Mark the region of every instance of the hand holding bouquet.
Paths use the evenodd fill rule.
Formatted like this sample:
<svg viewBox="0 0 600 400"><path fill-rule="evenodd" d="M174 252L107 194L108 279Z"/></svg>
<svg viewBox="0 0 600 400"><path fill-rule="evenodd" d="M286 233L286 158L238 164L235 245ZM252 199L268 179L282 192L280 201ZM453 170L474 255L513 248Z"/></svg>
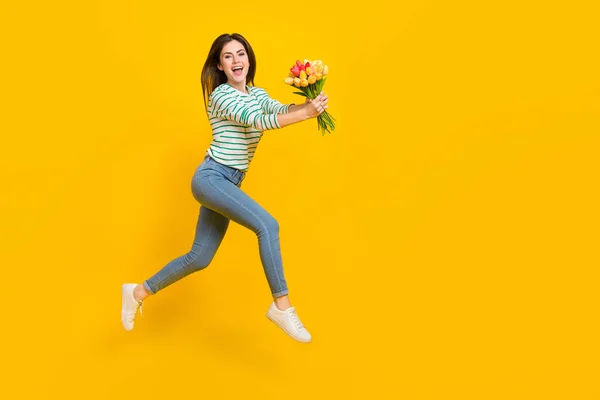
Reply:
<svg viewBox="0 0 600 400"><path fill-rule="evenodd" d="M318 60L310 62L305 59L303 64L298 60L294 66L290 69L289 77L285 79L285 83L300 89L302 91L293 93L301 95L309 99L315 99L321 92L328 74L328 66L323 64L321 60ZM317 118L318 126L324 136L325 131L329 133L335 130L335 119L325 109Z"/></svg>

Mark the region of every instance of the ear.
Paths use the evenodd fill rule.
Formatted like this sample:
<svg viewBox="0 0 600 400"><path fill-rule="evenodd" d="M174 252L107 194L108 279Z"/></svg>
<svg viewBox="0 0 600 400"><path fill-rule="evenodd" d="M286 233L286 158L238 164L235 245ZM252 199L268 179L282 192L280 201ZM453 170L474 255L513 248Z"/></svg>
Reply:
<svg viewBox="0 0 600 400"><path fill-rule="evenodd" d="M221 71L223 71L224 70L221 64L219 63L217 66L217 68Z"/></svg>

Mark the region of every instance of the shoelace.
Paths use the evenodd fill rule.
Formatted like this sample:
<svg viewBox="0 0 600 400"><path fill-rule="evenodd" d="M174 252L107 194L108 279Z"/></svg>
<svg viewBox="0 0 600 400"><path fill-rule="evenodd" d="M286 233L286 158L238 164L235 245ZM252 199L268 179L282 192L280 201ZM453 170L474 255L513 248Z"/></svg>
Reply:
<svg viewBox="0 0 600 400"><path fill-rule="evenodd" d="M289 310L288 308L288 314L298 329L304 328L303 327L303 325L299 319L294 308L290 308Z"/></svg>

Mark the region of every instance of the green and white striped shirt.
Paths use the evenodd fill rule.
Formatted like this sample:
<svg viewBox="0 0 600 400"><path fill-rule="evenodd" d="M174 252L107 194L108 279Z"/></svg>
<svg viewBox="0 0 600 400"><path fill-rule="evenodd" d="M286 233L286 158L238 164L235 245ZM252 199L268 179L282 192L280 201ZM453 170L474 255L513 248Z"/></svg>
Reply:
<svg viewBox="0 0 600 400"><path fill-rule="evenodd" d="M249 94L244 93L227 84L221 84L212 93L209 98L207 111L212 130L212 141L207 151L210 156L220 163L243 171L247 171L255 153L257 147L265 130L280 129L277 119L276 113L288 113L290 105L284 105L268 96L264 89L252 86L246 86Z"/></svg>

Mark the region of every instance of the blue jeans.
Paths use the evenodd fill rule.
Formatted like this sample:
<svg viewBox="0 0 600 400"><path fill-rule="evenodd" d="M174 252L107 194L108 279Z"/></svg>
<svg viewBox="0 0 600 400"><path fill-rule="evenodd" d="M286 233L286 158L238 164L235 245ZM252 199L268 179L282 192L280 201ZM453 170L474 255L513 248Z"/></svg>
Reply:
<svg viewBox="0 0 600 400"><path fill-rule="evenodd" d="M192 273L206 268L210 263L223 239L231 220L252 230L258 236L259 252L265 274L273 297L279 297L289 293L283 271L278 222L265 210L239 188L245 176L245 172L220 164L207 154L203 161L194 172L191 185L193 196L201 205L195 233L195 237L191 250L186 254L172 260L153 276L144 282L144 287L153 294Z"/></svg>

